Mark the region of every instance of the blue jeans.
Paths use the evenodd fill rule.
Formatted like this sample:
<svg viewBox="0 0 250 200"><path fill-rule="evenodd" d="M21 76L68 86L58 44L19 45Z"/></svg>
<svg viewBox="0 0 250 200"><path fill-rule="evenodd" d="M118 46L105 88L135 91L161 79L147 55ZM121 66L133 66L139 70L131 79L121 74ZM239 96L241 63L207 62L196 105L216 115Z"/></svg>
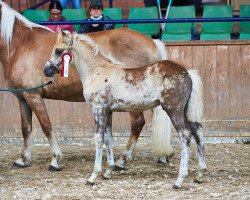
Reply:
<svg viewBox="0 0 250 200"><path fill-rule="evenodd" d="M72 8L81 8L81 0L71 0L72 6ZM68 5L70 0L60 0L60 2L63 8L68 8Z"/></svg>

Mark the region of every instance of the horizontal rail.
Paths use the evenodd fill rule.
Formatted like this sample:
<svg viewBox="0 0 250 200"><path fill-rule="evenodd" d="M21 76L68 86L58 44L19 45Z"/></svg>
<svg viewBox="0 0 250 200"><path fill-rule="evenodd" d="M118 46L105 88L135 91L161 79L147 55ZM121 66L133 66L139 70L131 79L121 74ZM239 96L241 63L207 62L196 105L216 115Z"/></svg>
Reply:
<svg viewBox="0 0 250 200"><path fill-rule="evenodd" d="M126 20L99 20L98 19L98 24L127 24L146 23L186 23L190 22L194 23L201 22L233 22L246 21L250 21L250 17L241 17L237 18L188 18L168 19L146 19ZM97 21L89 20L74 20L70 21L41 21L35 22L42 25L54 25L59 24L57 25L68 24L96 24L97 22Z"/></svg>

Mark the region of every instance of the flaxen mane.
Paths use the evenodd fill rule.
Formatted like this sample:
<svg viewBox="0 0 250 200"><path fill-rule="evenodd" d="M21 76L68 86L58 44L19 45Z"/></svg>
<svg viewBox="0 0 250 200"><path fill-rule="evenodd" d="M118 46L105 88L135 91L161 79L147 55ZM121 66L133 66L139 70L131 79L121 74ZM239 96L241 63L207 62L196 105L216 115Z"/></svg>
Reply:
<svg viewBox="0 0 250 200"><path fill-rule="evenodd" d="M98 44L96 44L92 38L86 35L80 34L82 35L75 33L74 37L78 37L81 41L85 42L89 47L93 49L94 56L97 56L99 52L105 59L106 59L112 63L113 64L121 66L124 66L124 64L116 60L115 59L109 51L108 55L104 53L101 49Z"/></svg>
<svg viewBox="0 0 250 200"><path fill-rule="evenodd" d="M52 31L48 28L31 22L20 14L11 8L5 3L0 0L1 10L1 19L0 26L1 38L7 45L9 50L9 47L11 43L13 34L13 30L15 19L16 19L22 22L24 25L32 30L33 27L38 27Z"/></svg>

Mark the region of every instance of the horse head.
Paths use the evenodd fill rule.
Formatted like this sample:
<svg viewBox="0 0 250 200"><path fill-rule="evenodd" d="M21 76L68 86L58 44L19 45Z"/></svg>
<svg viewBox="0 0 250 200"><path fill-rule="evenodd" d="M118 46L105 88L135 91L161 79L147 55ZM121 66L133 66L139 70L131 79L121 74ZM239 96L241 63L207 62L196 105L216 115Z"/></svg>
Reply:
<svg viewBox="0 0 250 200"><path fill-rule="evenodd" d="M63 67L66 65L68 66L72 58L71 52L73 44L73 35L67 30L62 30L58 33L57 40L57 41L53 48L52 52L50 57L46 63L44 68L44 72L45 76L50 77L54 76L56 74L61 72Z"/></svg>

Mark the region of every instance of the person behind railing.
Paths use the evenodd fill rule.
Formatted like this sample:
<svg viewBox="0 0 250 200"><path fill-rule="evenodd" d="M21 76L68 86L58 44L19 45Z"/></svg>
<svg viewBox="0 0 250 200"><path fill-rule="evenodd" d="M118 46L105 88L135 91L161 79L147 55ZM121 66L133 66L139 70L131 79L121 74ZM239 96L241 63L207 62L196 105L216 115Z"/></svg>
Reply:
<svg viewBox="0 0 250 200"><path fill-rule="evenodd" d="M65 17L63 16L62 15L62 11L63 9L61 3L59 1L55 0L54 1L52 0L49 6L50 18L48 21L66 21ZM49 28L55 32L57 32L61 29L66 29L70 31L71 33L75 32L74 26L73 25L69 25L66 24L62 25L44 25Z"/></svg>
<svg viewBox="0 0 250 200"><path fill-rule="evenodd" d="M71 0L71 4L72 8L77 9L81 8L81 0ZM67 8L70 0L60 0L60 2L63 8Z"/></svg>
<svg viewBox="0 0 250 200"><path fill-rule="evenodd" d="M103 15L103 5L101 0L92 0L90 4L90 16L87 20L95 21L97 22L99 20L112 20L108 17ZM101 31L105 30L109 30L114 29L115 24L83 24L85 25L81 25L79 29L79 33L85 33Z"/></svg>

